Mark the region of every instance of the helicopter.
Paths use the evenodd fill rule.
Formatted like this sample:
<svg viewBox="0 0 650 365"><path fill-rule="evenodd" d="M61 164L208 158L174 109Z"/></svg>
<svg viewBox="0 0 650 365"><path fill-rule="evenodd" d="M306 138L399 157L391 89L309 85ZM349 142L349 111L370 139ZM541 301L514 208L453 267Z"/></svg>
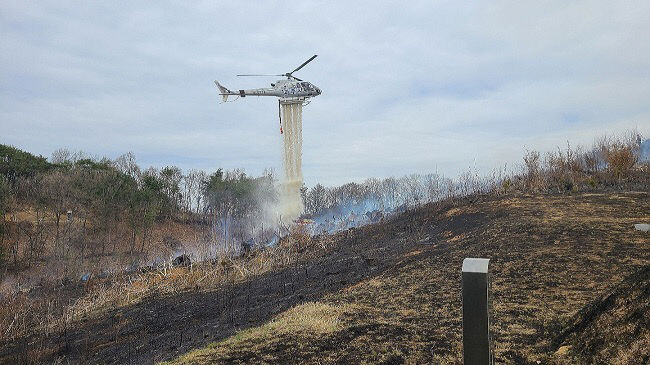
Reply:
<svg viewBox="0 0 650 365"><path fill-rule="evenodd" d="M279 80L271 84L271 88L262 88L232 91L221 85L218 81L214 81L215 85L219 88L223 101L228 103L228 96L244 97L249 96L275 96L282 99L297 98L307 99L321 94L321 90L311 83L298 78L292 75L302 68L318 56L314 55L292 71L282 74L239 74L236 76L286 76L287 80Z"/></svg>

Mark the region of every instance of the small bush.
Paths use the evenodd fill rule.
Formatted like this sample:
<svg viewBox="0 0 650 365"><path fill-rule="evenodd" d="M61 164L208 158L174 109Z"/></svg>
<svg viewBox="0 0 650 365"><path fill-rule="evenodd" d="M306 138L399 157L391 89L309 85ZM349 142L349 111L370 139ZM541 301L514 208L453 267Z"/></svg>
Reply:
<svg viewBox="0 0 650 365"><path fill-rule="evenodd" d="M525 173L524 175L526 188L531 191L540 191L543 187L543 180L540 153L536 151L527 151L524 157Z"/></svg>
<svg viewBox="0 0 650 365"><path fill-rule="evenodd" d="M626 145L619 143L615 143L610 145L605 155L609 170L613 174L616 179L621 179L629 175L630 172L636 163L638 159L634 146Z"/></svg>
<svg viewBox="0 0 650 365"><path fill-rule="evenodd" d="M593 176L590 176L588 180L588 183L591 188L596 188L597 184L597 182Z"/></svg>
<svg viewBox="0 0 650 365"><path fill-rule="evenodd" d="M512 185L512 182L510 178L506 178L503 182L502 184L502 188L505 193L507 193L510 189Z"/></svg>
<svg viewBox="0 0 650 365"><path fill-rule="evenodd" d="M648 186L650 180L647 173L650 169L650 164L639 164L639 152L642 136L635 130L619 136L609 136L598 139L591 149L585 150L580 147L572 147L568 142L565 150L559 148L555 151L546 153L542 161L538 151L527 151L523 158L523 167L522 174L518 177L520 182L517 187L526 192L552 191L559 192L575 192L585 189L593 190L601 186L637 189Z"/></svg>

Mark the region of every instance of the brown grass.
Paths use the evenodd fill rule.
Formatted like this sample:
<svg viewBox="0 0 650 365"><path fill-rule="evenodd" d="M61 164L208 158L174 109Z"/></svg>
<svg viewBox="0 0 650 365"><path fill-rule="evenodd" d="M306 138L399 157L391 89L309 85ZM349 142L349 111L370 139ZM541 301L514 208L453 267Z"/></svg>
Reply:
<svg viewBox="0 0 650 365"><path fill-rule="evenodd" d="M313 240L301 230L296 230L281 240L277 247L257 251L252 255L241 257L223 257L216 261L195 264L189 267L173 267L168 264L149 272L124 274L104 279L92 278L74 292L57 292L35 296L26 291L9 296L3 300L3 308L0 312L0 341L5 341L35 333L52 333L66 326L74 326L75 322L93 316L99 316L105 311L136 304L145 298L178 293L190 290L210 290L244 281L250 278L294 263L302 251L310 251L304 255L317 255L329 249L329 241L327 237L319 240Z"/></svg>
<svg viewBox="0 0 650 365"><path fill-rule="evenodd" d="M477 213L458 214L454 207L438 210L413 212L419 228L405 239L419 242L415 237L430 236L432 244L414 245L410 251L401 255L395 266L370 278L325 296L319 303L345 308L339 315L340 326L321 336L281 335L268 331L254 330L258 337L241 341L235 336L214 347L193 352L181 358L180 363L401 363L410 364L431 363L452 364L462 362L459 270L463 257L491 257L492 332L497 363L586 363L570 354L573 348L566 348L556 354L558 348L552 346L553 339L579 310L639 267L650 263L647 236L633 230L632 223L650 219L647 193L622 194L586 194L563 196L516 196L501 200L493 199L473 205L478 211L489 216L483 220ZM615 362L627 363L647 353L644 336L630 347L602 358ZM408 216L400 221L412 221ZM452 243L448 237L458 237Z"/></svg>
<svg viewBox="0 0 650 365"><path fill-rule="evenodd" d="M340 319L342 313L350 310L351 305L339 305L339 306L316 302L309 302L294 307L277 316L267 323L261 326L242 331L227 339L210 345L206 348L191 352L177 359L173 363L184 364L197 364L209 362L213 363L228 362L230 353L236 352L240 349L253 350L267 346L272 342L277 341L281 338L287 337L313 339L330 334L340 329L343 325ZM273 356L261 356L261 362L273 362Z"/></svg>

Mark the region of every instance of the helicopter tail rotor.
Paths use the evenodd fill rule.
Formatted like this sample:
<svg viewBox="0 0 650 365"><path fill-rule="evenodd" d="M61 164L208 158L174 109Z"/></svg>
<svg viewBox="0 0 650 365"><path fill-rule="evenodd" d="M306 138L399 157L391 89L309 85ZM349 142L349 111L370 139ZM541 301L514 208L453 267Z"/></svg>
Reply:
<svg viewBox="0 0 650 365"><path fill-rule="evenodd" d="M228 96L231 95L236 95L238 94L234 93L225 87L221 85L218 81L215 80L214 82L217 87L218 87L220 91L220 95L222 95L223 102L227 102L228 100Z"/></svg>

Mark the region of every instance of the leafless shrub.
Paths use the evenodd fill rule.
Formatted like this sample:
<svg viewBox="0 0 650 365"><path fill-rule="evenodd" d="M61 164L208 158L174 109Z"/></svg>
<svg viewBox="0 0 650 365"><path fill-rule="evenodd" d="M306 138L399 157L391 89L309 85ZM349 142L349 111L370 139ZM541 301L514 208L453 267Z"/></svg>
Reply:
<svg viewBox="0 0 650 365"><path fill-rule="evenodd" d="M537 151L527 151L523 158L524 162L524 189L533 192L541 191L544 187L543 170L541 164L542 162L540 153Z"/></svg>
<svg viewBox="0 0 650 365"><path fill-rule="evenodd" d="M581 179L583 172L580 162L580 148L573 149L568 141L566 150L558 149L554 152L548 152L545 158L546 172L549 188L559 191L577 191L579 187L578 183Z"/></svg>
<svg viewBox="0 0 650 365"><path fill-rule="evenodd" d="M504 177L500 188L493 191L496 193L504 191L516 191L533 193L540 192L574 192L584 190L596 190L602 187L611 188L629 188L636 189L650 185L650 176L644 172L650 170L649 166L638 163L639 147L643 137L637 131L631 131L619 136L607 136L599 138L591 148L585 149L579 146L573 148L568 142L565 149L559 148L543 155L536 151L526 151L523 160L521 174Z"/></svg>
<svg viewBox="0 0 650 365"><path fill-rule="evenodd" d="M623 178L628 176L630 172L637 162L641 137L638 132L632 131L620 137L605 139L600 143L600 147L603 153L607 166L608 170L614 178L620 181Z"/></svg>
<svg viewBox="0 0 650 365"><path fill-rule="evenodd" d="M612 144L606 154L606 160L607 160L609 169L614 176L618 179L620 179L628 175L630 171L637 161L637 157L634 152L631 146L628 146L620 144Z"/></svg>

